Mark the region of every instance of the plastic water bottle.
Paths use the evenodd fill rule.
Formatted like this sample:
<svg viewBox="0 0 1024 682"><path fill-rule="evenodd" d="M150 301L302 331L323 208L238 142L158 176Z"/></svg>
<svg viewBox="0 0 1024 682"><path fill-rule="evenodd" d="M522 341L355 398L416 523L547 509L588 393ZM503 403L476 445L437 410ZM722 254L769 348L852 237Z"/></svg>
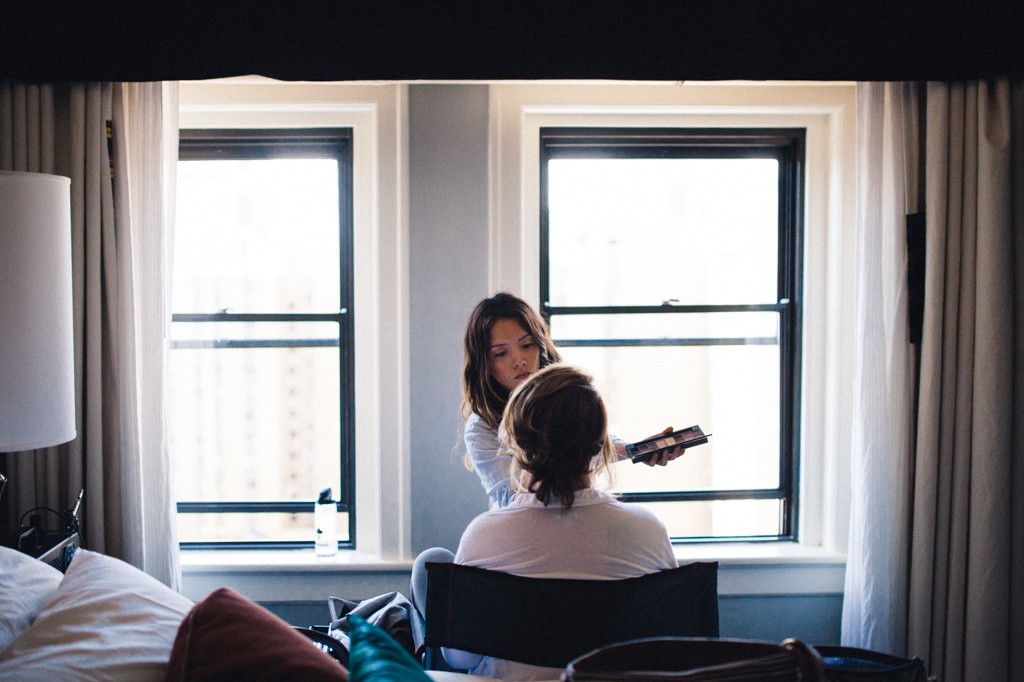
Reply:
<svg viewBox="0 0 1024 682"><path fill-rule="evenodd" d="M328 487L321 490L317 501L314 507L315 537L315 551L317 556L331 556L336 554L338 545L337 536L337 511L336 504L332 498L332 489Z"/></svg>

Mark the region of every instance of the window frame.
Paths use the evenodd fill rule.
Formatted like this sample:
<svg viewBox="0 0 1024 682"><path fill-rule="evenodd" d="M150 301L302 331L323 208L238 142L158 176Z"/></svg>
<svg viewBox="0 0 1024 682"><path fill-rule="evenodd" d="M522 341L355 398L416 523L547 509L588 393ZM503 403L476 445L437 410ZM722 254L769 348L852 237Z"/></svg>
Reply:
<svg viewBox="0 0 1024 682"><path fill-rule="evenodd" d="M234 313L223 311L212 313L172 313L171 323L298 322L332 322L338 325L339 376L338 383L340 402L339 425L339 481L332 482L337 512L347 514L347 540L339 540L339 549L354 549L357 540L356 521L355 365L354 274L354 189L353 128L345 126L333 127L281 128L180 128L179 133L179 160L302 158L330 158L338 161L339 239L339 310L330 312L286 313ZM176 501L177 512L195 514L238 513L252 514L269 513L313 514L313 500L305 501L233 501L211 502ZM181 541L181 549L289 549L314 547L312 538L307 541ZM217 341L214 348L267 347L324 347L322 340L289 340L283 343L268 339L253 341ZM169 350L188 346L190 342L169 340Z"/></svg>
<svg viewBox="0 0 1024 682"><path fill-rule="evenodd" d="M814 556L841 560L847 545L851 496L848 472L851 465L852 399L846 388L852 378L852 344L856 272L856 83L850 82L684 82L553 84L540 83L492 85L490 95L492 193L490 205L488 291L512 290L538 305L539 128L544 126L679 127L801 127L807 128L804 256L804 316L799 535L793 543L712 543L675 546L680 559L722 558L724 552L749 559L770 556L769 562L793 566Z"/></svg>
<svg viewBox="0 0 1024 682"><path fill-rule="evenodd" d="M780 502L779 534L768 536L689 536L672 538L673 543L756 541L793 541L798 535L800 437L803 246L804 160L806 129L800 128L545 127L539 128L540 148L539 287L541 314L548 320L557 315L676 315L741 312L776 312L780 319L778 341L780 357L779 408L779 483L776 488L643 492L623 492L618 496L624 501L642 503L774 499ZM777 302L769 304L717 304L683 305L666 302L659 305L556 306L550 304L549 219L549 161L561 158L773 158L779 162L777 268ZM554 339L560 347L636 347L741 344L747 339L558 339Z"/></svg>

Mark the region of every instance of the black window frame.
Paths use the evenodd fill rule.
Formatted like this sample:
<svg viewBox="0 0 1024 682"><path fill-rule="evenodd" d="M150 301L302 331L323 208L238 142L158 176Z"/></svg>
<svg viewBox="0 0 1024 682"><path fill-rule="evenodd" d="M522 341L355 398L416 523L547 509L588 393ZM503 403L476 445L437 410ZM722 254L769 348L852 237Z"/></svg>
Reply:
<svg viewBox="0 0 1024 682"><path fill-rule="evenodd" d="M338 512L348 514L347 539L339 541L339 549L354 549L356 542L356 498L354 350L353 159L353 131L350 127L319 128L183 129L179 130L179 160L303 158L329 158L338 160L339 234L339 310L329 312L293 313L234 313L227 311L172 314L172 322L204 323L265 322L335 322L338 326L338 340L320 339L265 339L216 341L213 348L268 347L337 347L339 352L340 430L340 481L331 483ZM177 513L205 514L224 513L285 513L310 515L310 529L315 499L307 501L271 501L177 502ZM183 549L289 549L313 547L312 531L309 541L195 541L179 542ZM171 350L192 345L188 340L172 340L169 345Z"/></svg>
<svg viewBox="0 0 1024 682"><path fill-rule="evenodd" d="M619 498L627 502L676 502L751 499L776 499L780 501L779 535L734 537L702 536L672 537L672 543L758 541L796 541L798 536L799 476L800 472L804 217L806 132L804 128L748 128L570 127L541 127L540 132L540 289L541 313L550 325L552 316L573 315L691 314L695 313L776 312L779 316L780 377L779 484L777 488L622 493ZM778 244L777 302L768 304L686 305L665 301L658 305L612 306L553 306L550 302L548 162L556 158L775 158L779 161ZM759 342L752 339L554 339L560 347L586 346L601 347L733 344Z"/></svg>

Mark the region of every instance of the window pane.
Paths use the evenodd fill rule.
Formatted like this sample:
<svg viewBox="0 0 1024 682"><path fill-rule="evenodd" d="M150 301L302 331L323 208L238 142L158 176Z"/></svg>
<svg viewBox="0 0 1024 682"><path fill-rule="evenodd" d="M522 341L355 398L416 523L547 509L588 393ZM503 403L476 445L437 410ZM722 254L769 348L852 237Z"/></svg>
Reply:
<svg viewBox="0 0 1024 682"><path fill-rule="evenodd" d="M223 309L233 312L309 312L335 311L340 307L339 264L339 190L338 161L331 159L254 159L246 160L185 160L179 162L174 268L173 311L178 312L212 312Z"/></svg>
<svg viewBox="0 0 1024 682"><path fill-rule="evenodd" d="M643 492L682 490L718 490L777 487L779 483L780 442L779 389L779 349L773 345L590 348L578 347L560 348L564 360L590 372L598 382L607 406L611 433L631 442L654 435L670 425L678 429L698 423L711 436L707 444L697 446L667 467L652 467L624 462L613 467L617 490Z"/></svg>
<svg viewBox="0 0 1024 682"><path fill-rule="evenodd" d="M683 304L734 304L773 303L777 301L778 206L779 168L775 159L689 159L557 158L549 160L549 300L552 306L629 305L657 305L671 299Z"/></svg>
<svg viewBox="0 0 1024 682"><path fill-rule="evenodd" d="M683 313L592 315L559 315L551 317L551 333L557 344L569 340L644 339L648 340L669 339L727 339L752 343L778 343L778 312L733 312L729 313Z"/></svg>
<svg viewBox="0 0 1024 682"><path fill-rule="evenodd" d="M314 538L313 501L310 500L310 514L270 513L181 513L177 514L179 542L307 542L312 543ZM348 513L338 513L339 541L348 542Z"/></svg>
<svg viewBox="0 0 1024 682"><path fill-rule="evenodd" d="M252 341L269 340L292 342L304 340L337 345L339 338L339 325L334 322L235 322L172 322L170 330L171 343L211 343L224 340Z"/></svg>
<svg viewBox="0 0 1024 682"><path fill-rule="evenodd" d="M770 500L736 500L714 501L638 503L654 512L666 525L670 537L678 538L689 537L695 538L712 537L720 538L767 537L778 536L782 531L780 501Z"/></svg>
<svg viewBox="0 0 1024 682"><path fill-rule="evenodd" d="M314 499L320 488L330 486L338 492L340 480L340 401L338 389L339 357L338 348L185 348L169 352L169 441L175 461L177 499L191 501L286 501Z"/></svg>

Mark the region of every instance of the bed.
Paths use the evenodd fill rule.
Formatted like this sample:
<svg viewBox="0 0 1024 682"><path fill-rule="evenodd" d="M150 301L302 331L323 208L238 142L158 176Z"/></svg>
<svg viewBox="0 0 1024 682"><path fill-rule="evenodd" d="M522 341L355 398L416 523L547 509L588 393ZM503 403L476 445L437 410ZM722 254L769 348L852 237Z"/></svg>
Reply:
<svg viewBox="0 0 1024 682"><path fill-rule="evenodd" d="M64 575L48 564L8 548L0 547L0 680L23 682L87 681L168 682L179 680L278 679L347 680L346 670L281 619L255 603L227 588L220 588L196 604L125 562L99 553L78 549Z"/></svg>
<svg viewBox="0 0 1024 682"><path fill-rule="evenodd" d="M263 607L228 588L219 588L195 603L123 561L84 549L77 549L65 573L13 549L0 546L0 682L204 682L216 680L302 680L306 682L360 681L384 675L390 679L469 682L484 679L450 673L427 673L384 631L371 626L351 635L350 667L346 669L293 627Z"/></svg>

